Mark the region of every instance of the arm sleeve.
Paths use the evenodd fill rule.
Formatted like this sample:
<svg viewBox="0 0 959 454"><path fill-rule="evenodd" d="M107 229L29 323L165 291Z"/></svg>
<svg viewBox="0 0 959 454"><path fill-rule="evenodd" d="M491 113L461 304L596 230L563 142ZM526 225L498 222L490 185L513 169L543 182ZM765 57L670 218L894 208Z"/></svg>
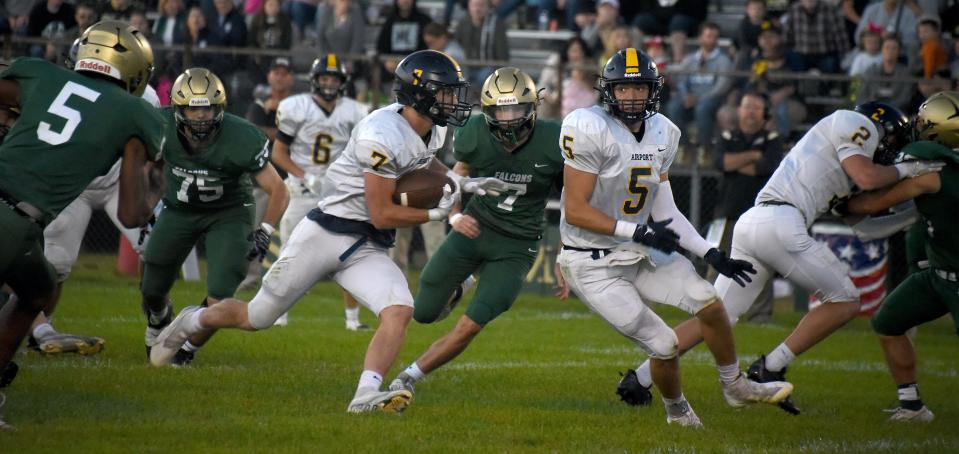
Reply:
<svg viewBox="0 0 959 454"><path fill-rule="evenodd" d="M666 219L673 219L668 226L680 236L679 242L682 247L698 257L703 257L712 247L698 232L676 206L669 181L660 182L659 187L652 205L652 218L657 221L662 221Z"/></svg>
<svg viewBox="0 0 959 454"><path fill-rule="evenodd" d="M381 177L395 179L399 177L394 154L390 149L377 142L366 139L356 141L355 152L358 164L364 173L371 173Z"/></svg>

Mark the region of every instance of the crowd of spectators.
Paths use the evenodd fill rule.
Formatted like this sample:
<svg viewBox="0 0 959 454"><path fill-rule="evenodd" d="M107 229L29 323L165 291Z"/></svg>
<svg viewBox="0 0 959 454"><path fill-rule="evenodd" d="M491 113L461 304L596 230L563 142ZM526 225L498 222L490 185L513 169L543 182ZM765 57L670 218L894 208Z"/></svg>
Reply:
<svg viewBox="0 0 959 454"><path fill-rule="evenodd" d="M510 29L571 30L574 37L558 46L553 57L531 69L545 90L544 107L546 116L560 116L597 100L593 87L605 60L620 47L637 46L651 54L668 80L663 109L693 143L710 143L733 122L740 94L748 89L768 96L771 128L787 136L815 112L808 99L825 97L844 103L881 97L905 109L912 109L928 94L945 88L959 77L959 0L743 0L735 1L677 0L434 0L426 10L414 0L108 0L1 0L0 5L0 33L48 38L52 44L27 46L19 53L56 60L64 58L66 45L97 20L111 18L131 21L159 48L155 83L162 93L186 62L209 67L237 92L250 93L255 83L265 81L273 55L196 51L207 47L252 48L283 53L297 47L318 55L330 52L354 57L345 61L354 81L350 93L388 92L391 72L402 55L425 48L441 49L466 62L511 62ZM823 81L779 77L783 72L858 76L856 80ZM463 65L472 84L480 85L496 64ZM725 15L724 28L711 20L710 14L724 10L744 12L737 28ZM370 86L371 60L363 56L379 54L375 69L381 69L381 86ZM192 47L192 55L183 56L185 47Z"/></svg>

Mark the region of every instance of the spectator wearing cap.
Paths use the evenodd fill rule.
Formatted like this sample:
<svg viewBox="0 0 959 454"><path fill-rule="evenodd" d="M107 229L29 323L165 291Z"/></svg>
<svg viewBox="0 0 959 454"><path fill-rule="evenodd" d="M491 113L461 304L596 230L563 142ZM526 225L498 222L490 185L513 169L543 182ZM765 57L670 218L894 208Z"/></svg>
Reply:
<svg viewBox="0 0 959 454"><path fill-rule="evenodd" d="M260 10L253 16L250 27L250 46L263 49L278 49L287 50L291 48L293 37L293 25L291 19L281 9L281 0L265 0Z"/></svg>
<svg viewBox="0 0 959 454"><path fill-rule="evenodd" d="M681 130L685 129L688 113L692 112L698 131L698 141L702 144L711 144L713 140L714 119L717 111L732 85L732 80L729 76L715 74L732 70L732 60L717 46L720 32L718 25L711 22L703 22L699 37L700 47L698 51L685 57L678 69L685 73L674 78L675 82L674 95L667 104L668 116Z"/></svg>
<svg viewBox="0 0 959 454"><path fill-rule="evenodd" d="M707 17L709 0L634 0L630 2L639 12L632 23L646 36L669 36L673 55L672 61L677 62L682 61L685 55L685 46L687 37L692 37L699 31L700 25Z"/></svg>
<svg viewBox="0 0 959 454"><path fill-rule="evenodd" d="M765 0L748 0L746 4L746 13L741 22L736 36L734 40L734 44L740 53L748 53L758 45L758 38L764 22L768 21L766 2Z"/></svg>
<svg viewBox="0 0 959 454"><path fill-rule="evenodd" d="M186 16L182 0L160 0L158 5L159 15L153 26L153 35L159 43L169 46L183 43L185 38Z"/></svg>
<svg viewBox="0 0 959 454"><path fill-rule="evenodd" d="M468 7L469 18L457 24L454 35L466 51L467 58L473 60L497 60L501 61L510 59L505 25L496 15L491 13L489 0L469 0ZM486 66L486 68L466 68L467 76L475 86L481 86L488 75L492 73L493 69Z"/></svg>
<svg viewBox="0 0 959 454"><path fill-rule="evenodd" d="M424 30L424 41L429 49L443 52L452 57L457 61L465 60L465 51L461 45L454 39L452 34L447 27L439 23L434 22L427 25Z"/></svg>
<svg viewBox="0 0 959 454"><path fill-rule="evenodd" d="M841 56L851 47L844 32L844 23L837 8L821 0L800 0L789 7L788 17L785 23L785 34L786 46L791 49L802 58L804 70L815 68L825 73L839 73Z"/></svg>
<svg viewBox="0 0 959 454"><path fill-rule="evenodd" d="M618 0L599 0L596 4L595 15L592 19L584 21L580 36L590 48L591 52L602 52L604 43L613 29L622 24L621 18L619 14L620 5Z"/></svg>
<svg viewBox="0 0 959 454"><path fill-rule="evenodd" d="M940 21L938 17L929 15L920 16L917 32L921 44L920 49L922 72L923 77L928 78L932 78L934 74L948 67L948 60L947 53L942 43L940 33Z"/></svg>
<svg viewBox="0 0 959 454"><path fill-rule="evenodd" d="M881 63L872 67L863 74L864 79L856 96L856 101L860 103L878 100L882 100L899 109L905 111L915 89L914 85L910 82L869 80L872 78L911 78L912 74L906 65L900 62L902 46L900 39L895 34L890 34L884 37L882 45L882 59Z"/></svg>
<svg viewBox="0 0 959 454"><path fill-rule="evenodd" d="M848 74L851 76L860 76L871 67L882 62L882 58L881 47L882 43L881 30L878 26L872 26L863 31L863 35L859 40L859 45L856 51L851 53L850 61L848 67Z"/></svg>
<svg viewBox="0 0 959 454"><path fill-rule="evenodd" d="M797 88L796 81L783 78L770 78L769 75L785 72L797 72L802 70L802 62L800 57L785 47L781 29L773 20L761 33L758 40L758 47L752 53L749 59L743 62L741 69L752 71L752 75L746 86L747 90L759 92L768 95L770 106L770 113L779 134L787 138L791 132L792 125L802 121L806 112L803 104L796 97Z"/></svg>
<svg viewBox="0 0 959 454"><path fill-rule="evenodd" d="M883 34L894 33L898 35L905 49L918 49L917 18L922 12L913 0L881 0L866 7L862 15L856 30L857 38L861 32L871 24L878 26L884 30Z"/></svg>

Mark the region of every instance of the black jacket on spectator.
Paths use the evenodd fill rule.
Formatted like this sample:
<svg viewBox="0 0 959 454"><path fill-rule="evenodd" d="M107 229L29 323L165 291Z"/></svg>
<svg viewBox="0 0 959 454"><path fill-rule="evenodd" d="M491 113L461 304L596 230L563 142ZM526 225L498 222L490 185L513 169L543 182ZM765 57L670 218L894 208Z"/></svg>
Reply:
<svg viewBox="0 0 959 454"><path fill-rule="evenodd" d="M714 155L714 167L723 173L720 202L715 216L730 219L737 219L746 211L753 206L756 196L766 183L779 164L784 155L784 144L782 138L778 133L762 130L755 134L748 135L738 128L734 130L723 131L717 143L717 149ZM739 153L758 149L763 155L761 160L755 163L756 175L747 175L738 171L723 171L723 161L725 153Z"/></svg>
<svg viewBox="0 0 959 454"><path fill-rule="evenodd" d="M409 17L401 17L395 4L393 9L381 27L376 46L377 51L382 54L406 54L427 48L423 38L423 29L432 21L430 17L418 9L414 0Z"/></svg>
<svg viewBox="0 0 959 454"><path fill-rule="evenodd" d="M52 13L48 10L46 1L39 1L30 11L27 29L28 36L40 37L45 28L52 23L57 22L62 23L62 30L64 31L76 25L74 16L75 12L74 6L68 3L62 3L59 9L56 13Z"/></svg>
<svg viewBox="0 0 959 454"><path fill-rule="evenodd" d="M253 47L267 49L290 49L292 45L292 23L289 17L281 11L272 21L261 11L252 18L250 33L250 45Z"/></svg>
<svg viewBox="0 0 959 454"><path fill-rule="evenodd" d="M209 46L238 47L243 47L248 44L246 23L242 11L234 7L224 18L216 14L207 18L207 27L210 31L209 40Z"/></svg>

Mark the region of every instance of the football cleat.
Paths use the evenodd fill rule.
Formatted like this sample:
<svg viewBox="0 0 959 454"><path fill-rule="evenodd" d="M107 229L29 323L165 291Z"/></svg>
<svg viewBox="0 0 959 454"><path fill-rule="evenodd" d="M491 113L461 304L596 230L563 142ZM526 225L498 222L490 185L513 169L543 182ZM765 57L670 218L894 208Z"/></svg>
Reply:
<svg viewBox="0 0 959 454"><path fill-rule="evenodd" d="M740 408L750 403L760 402L777 404L786 398L792 393L793 385L787 382L771 382L761 383L754 381L748 379L743 373L738 378L731 383L723 385L723 393L726 400L729 405L735 408Z"/></svg>
<svg viewBox="0 0 959 454"><path fill-rule="evenodd" d="M200 309L200 306L188 306L182 310L174 320L157 336L156 341L150 353L150 361L153 366L160 367L171 364L172 361L176 354L187 341L191 335L196 334L187 331L186 324L189 319L194 313Z"/></svg>
<svg viewBox="0 0 959 454"><path fill-rule="evenodd" d="M684 401L679 403L667 405L667 425L677 424L682 427L703 428L703 424L687 401Z"/></svg>
<svg viewBox="0 0 959 454"><path fill-rule="evenodd" d="M435 322L441 321L448 317L465 295L472 287L477 280L471 275L455 288L452 295L447 303L436 319Z"/></svg>
<svg viewBox="0 0 959 454"><path fill-rule="evenodd" d="M366 331L371 330L369 326L359 321L352 321L346 320L345 325L346 329L350 331Z"/></svg>
<svg viewBox="0 0 959 454"><path fill-rule="evenodd" d="M652 401L651 387L646 387L641 384L634 369L630 369L623 373L619 373L622 377L617 387L616 392L622 401L631 406L649 406Z"/></svg>
<svg viewBox="0 0 959 454"><path fill-rule="evenodd" d="M156 344L157 337L165 327L171 323L173 316L173 310L172 303L168 303L166 307L165 314L161 317L157 318L144 307L144 310L147 315L148 322L144 338L147 357L149 358L151 352L151 348Z"/></svg>
<svg viewBox="0 0 959 454"><path fill-rule="evenodd" d="M181 347L176 353L173 358L170 364L174 367L189 367L194 359L196 352L192 352L187 350Z"/></svg>
<svg viewBox="0 0 959 454"><path fill-rule="evenodd" d="M399 391L403 390L408 391L411 395L415 395L415 383L409 376L404 373L400 373L390 384L389 389L391 391Z"/></svg>
<svg viewBox="0 0 959 454"><path fill-rule="evenodd" d="M288 317L288 313L284 313L274 322L273 326L279 326L283 327L288 325L289 321Z"/></svg>
<svg viewBox="0 0 959 454"><path fill-rule="evenodd" d="M746 377L755 382L761 383L778 382L785 382L786 367L782 371L776 372L770 371L765 368L765 355L761 355L757 360L750 365ZM783 410L793 415L798 415L802 412L795 404L790 395L780 401L776 404Z"/></svg>
<svg viewBox="0 0 959 454"><path fill-rule="evenodd" d="M933 413L929 410L927 406L923 405L919 410L910 410L903 407L898 407L894 409L890 410L893 414L889 417L887 421L892 422L929 422L933 421L935 417Z"/></svg>
<svg viewBox="0 0 959 454"><path fill-rule="evenodd" d="M77 353L81 355L91 355L101 352L105 344L105 340L101 338L93 336L85 336L62 333L57 333L41 338L38 342L37 349L45 354L73 353Z"/></svg>
<svg viewBox="0 0 959 454"><path fill-rule="evenodd" d="M400 413L406 409L412 399L412 395L409 391L403 390L382 392L372 387L366 390L359 391L349 405L347 411L354 414L380 412L391 413Z"/></svg>

